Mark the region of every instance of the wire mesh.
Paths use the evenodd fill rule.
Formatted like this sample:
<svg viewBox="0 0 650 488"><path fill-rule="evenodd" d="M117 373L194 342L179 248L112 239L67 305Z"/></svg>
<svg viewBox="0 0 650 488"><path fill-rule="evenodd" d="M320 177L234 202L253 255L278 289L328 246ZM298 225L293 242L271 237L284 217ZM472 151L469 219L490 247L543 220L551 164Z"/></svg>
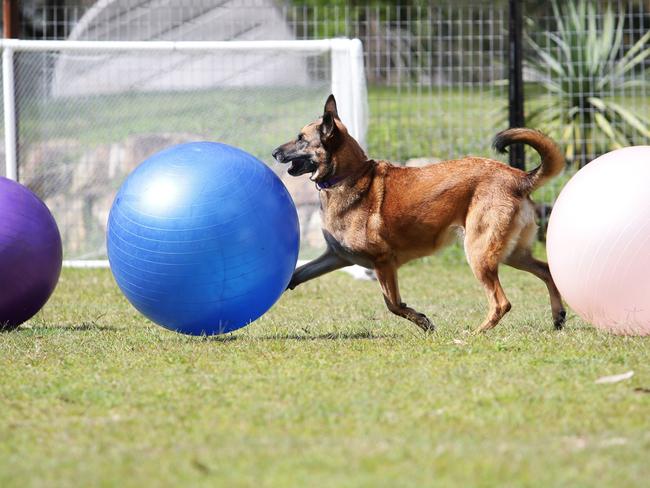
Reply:
<svg viewBox="0 0 650 488"><path fill-rule="evenodd" d="M539 23L553 25L556 29L554 33L534 32L531 37L543 44L543 50L560 63L564 72L563 76L546 65L545 76L539 81L542 88L550 88L542 95L547 105L555 105L556 109L545 118L540 118L539 122L547 127L565 147L569 160L577 166L582 166L600 154L624 145L649 143L650 128L646 125L646 130L635 130L634 124L629 123L632 118L645 119L647 125L650 112L647 75L648 62L641 62L628 69L620 69L625 59L629 59L635 45L639 47L636 54L648 47L647 41L640 46L639 41L648 30L644 23L644 16L638 16L639 23L625 21L626 17L632 12L621 11L607 27L607 10L587 15L578 22L565 18L563 28L558 28L556 19L552 17L541 18ZM603 48L599 44L606 39L612 39L601 57L593 53ZM589 21L594 23L594 38L588 39ZM620 40L615 38L620 27ZM619 111L629 116L619 116Z"/></svg>
<svg viewBox="0 0 650 488"><path fill-rule="evenodd" d="M424 6L302 6L262 0L179 0L123 0L119 2L99 2L90 8L64 7L43 10L35 22L42 38L66 37L77 40L203 40L253 38L258 39L312 39L338 37L360 38L363 42L367 78L372 88L369 93L370 118L369 151L372 156L403 162L411 158L447 158L489 151L490 138L498 128L495 122L506 109L506 64L507 16L502 7L484 3L460 8L448 2Z"/></svg>
<svg viewBox="0 0 650 488"><path fill-rule="evenodd" d="M65 259L97 259L105 256L105 227L110 206L118 187L135 166L152 154L173 144L201 140L219 141L242 148L269 164L283 177L283 168L273 163L270 153L274 147L294 136L305 123L314 119L331 89L330 54L278 52L198 53L175 52L169 55L147 52L66 52L18 52L15 59L18 67L16 88L19 114L19 179L44 199L56 218L63 236ZM301 189L291 181L294 193Z"/></svg>
<svg viewBox="0 0 650 488"><path fill-rule="evenodd" d="M313 6L264 0L122 0L118 2L98 2L90 7L65 6L40 9L31 16L24 15L23 31L35 38L65 38L93 40L313 39L341 36L363 40L370 116L368 138L369 156L414 164L437 159L457 158L469 153L496 157L489 145L493 134L507 126L508 12L506 2L469 1L409 2L381 5L375 3ZM531 40L559 59L562 50L554 40L563 34L549 2L526 2L524 7L527 60L524 71L527 125L548 131L567 153L571 171L534 195L543 221L563 184L577 167L615 146L603 126L627 137L628 143L650 144L647 130L630 130L629 116L614 117L605 112L605 121L591 109L582 111L575 119L574 129L567 129L566 115L539 117L535 113L545 108L550 115L578 99L593 98L592 87L599 81L579 76L572 81L554 71L548 62L534 70L535 52ZM649 31L650 17L646 3L634 0L592 1L596 38L603 38L608 7L622 30L621 40L609 65L618 61ZM642 127L650 117L650 102L647 70L650 64L646 58L602 89L599 98L620 108L619 113L632 114ZM142 126L167 134L166 118L145 110L137 119ZM73 138L85 144L95 130L92 124L80 123ZM569 28L568 6L580 1L558 2L569 38L577 33ZM322 104L320 91L303 111L316 116ZM190 111L195 107L189 99L178 96L176 109ZM587 62L586 55L580 54L572 61L574 69ZM126 123L115 116L112 129L118 133ZM129 96L106 103L108 107L129 103ZM272 146L285 140L286 135L267 137ZM299 117L290 133L311 117ZM539 160L528 150L529 168ZM250 116L237 118L242 127L249 123ZM259 115L269 100L258 100ZM559 93L552 88L553 83L567 88ZM23 98L34 97L29 89L24 89ZM21 133L37 129L23 124ZM40 83L52 83L43 74ZM647 40L637 54L646 52ZM209 133L212 140L221 134Z"/></svg>
<svg viewBox="0 0 650 488"><path fill-rule="evenodd" d="M341 36L362 39L364 46L366 73L370 87L369 95L370 117L369 151L374 156L403 162L411 158L452 158L468 153L489 154L490 135L507 125L507 2L467 1L409 2L390 4L304 5L299 2L285 3L267 0L122 0L118 2L100 2L84 7L71 4L36 9L29 15L23 15L23 31L37 38L64 38L94 40L150 40L168 38L191 40L251 38L261 39L282 38L311 39ZM643 2L632 0L594 1L595 17L601 35L604 13L608 7L623 21L623 37L618 58L649 29L650 18ZM539 4L528 2L524 11L527 17L526 32L549 50L559 49L549 40L561 34L549 3ZM528 116L540 105L564 105L567 98L581 96L576 91L557 97L542 84L539 76L526 69ZM648 115L648 87L646 83L605 93L609 97L617 98L621 106L642 117ZM583 152L579 157L583 164L604 150L606 137L591 128L596 123L589 117L581 122L585 140L577 144ZM625 77L645 77L646 61ZM633 142L646 143L647 137L640 137ZM565 6L579 1L559 3Z"/></svg>
<svg viewBox="0 0 650 488"><path fill-rule="evenodd" d="M452 158L471 153L484 154L489 151L490 139L499 128L495 122L506 108L507 16L501 7L486 4L463 8L445 2L436 5L416 6L365 6L341 8L290 9L291 26L298 36L310 37L326 34L359 37L364 43L366 74L368 79L370 116L369 151L374 156L401 162L414 158L423 159Z"/></svg>

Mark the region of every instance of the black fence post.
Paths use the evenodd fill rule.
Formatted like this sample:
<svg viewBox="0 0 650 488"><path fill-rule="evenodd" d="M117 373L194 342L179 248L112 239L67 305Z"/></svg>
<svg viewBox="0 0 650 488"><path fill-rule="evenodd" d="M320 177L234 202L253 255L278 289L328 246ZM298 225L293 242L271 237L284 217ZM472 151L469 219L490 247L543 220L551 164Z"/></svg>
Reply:
<svg viewBox="0 0 650 488"><path fill-rule="evenodd" d="M509 127L522 127L525 125L524 110L524 94L522 60L522 54L523 50L522 41L522 30L523 26L522 15L522 0L509 0ZM520 144L512 145L509 152L509 162L511 166L521 169L525 169L525 159L524 146Z"/></svg>

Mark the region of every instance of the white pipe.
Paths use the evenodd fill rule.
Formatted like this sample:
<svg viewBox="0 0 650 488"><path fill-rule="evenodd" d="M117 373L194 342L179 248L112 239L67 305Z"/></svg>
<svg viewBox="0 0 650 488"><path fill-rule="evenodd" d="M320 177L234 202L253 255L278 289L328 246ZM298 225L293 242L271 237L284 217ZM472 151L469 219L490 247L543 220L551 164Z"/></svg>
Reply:
<svg viewBox="0 0 650 488"><path fill-rule="evenodd" d="M16 132L16 115L15 98L14 75L14 62L13 49L9 48L5 48L3 52L2 59L3 89L4 119L5 139L6 176L8 179L17 180L17 155Z"/></svg>
<svg viewBox="0 0 650 488"><path fill-rule="evenodd" d="M306 40L247 41L72 41L2 39L0 43L0 49L12 49L16 51L217 51L224 50L231 51L235 50L242 51L250 50L263 51L321 52L332 50L332 45L342 39Z"/></svg>
<svg viewBox="0 0 650 488"><path fill-rule="evenodd" d="M354 111L353 88L351 84L350 55L350 41L347 39L333 39L331 53L331 91L336 98L339 116L348 129L353 138L358 139L358 134L354 122Z"/></svg>
<svg viewBox="0 0 650 488"><path fill-rule="evenodd" d="M357 139L361 146L366 150L366 135L363 126L363 104L365 103L364 96L362 92L364 69L363 50L361 41L357 39L350 40L350 61L352 106L354 107L354 113L353 117L354 123L354 130Z"/></svg>
<svg viewBox="0 0 650 488"><path fill-rule="evenodd" d="M109 268L109 260L63 260L63 266L69 268Z"/></svg>

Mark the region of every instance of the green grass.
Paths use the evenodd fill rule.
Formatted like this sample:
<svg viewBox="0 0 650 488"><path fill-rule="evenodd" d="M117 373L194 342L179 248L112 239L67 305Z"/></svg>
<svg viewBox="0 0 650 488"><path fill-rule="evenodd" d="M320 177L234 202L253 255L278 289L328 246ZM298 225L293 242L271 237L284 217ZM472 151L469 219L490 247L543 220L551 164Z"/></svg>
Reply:
<svg viewBox="0 0 650 488"><path fill-rule="evenodd" d="M463 89L447 87L397 89L384 87L369 87L368 100L370 115L368 137L369 154L376 158L403 162L411 158L433 157L441 159L458 158L470 154L492 157L496 156L491 147L492 138L500 130L506 128L507 114L506 97L503 87L489 85L481 88L471 87Z"/></svg>
<svg viewBox="0 0 650 488"><path fill-rule="evenodd" d="M239 146L270 163L271 149L294 135L300 127L311 120L306 114L318 115L322 105L318 92L326 93L321 86L308 89L270 89L253 92L234 89L207 90L173 93L147 93L54 100L25 106L21 115L21 129L31 143L47 138L78 141L78 147L60 154L58 164L76 166L88 150L98 145L124 141L135 135L167 134L174 133L207 140L218 140ZM507 156L497 155L491 148L492 137L507 126L507 99L505 87L497 84L480 87L368 87L369 124L367 138L369 156L402 163L411 158L456 158L471 154L507 160ZM615 98L620 105L632 108L641 115L650 109L649 101L641 97L626 96ZM535 195L538 202L552 203L569 176L554 182ZM537 85L529 84L526 91L532 96L526 108L530 111L551 100L533 96L542 89ZM538 159L531 149L528 158L530 168Z"/></svg>
<svg viewBox="0 0 650 488"><path fill-rule="evenodd" d="M255 92L230 89L167 93L143 93L60 99L25 105L21 117L21 130L30 143L46 138L72 139L81 143L80 154L69 154L71 164L88 148L98 144L115 143L137 134L181 133L211 140L216 139L238 145L261 158L269 160L269 150L310 121L304 114L313 114L314 119L320 112L322 103L317 93L326 93L327 88L316 87L309 89L268 89ZM367 137L369 154L376 158L403 162L411 158L432 157L447 159L472 154L495 157L490 145L493 135L507 126L507 94L503 85L486 85L482 87L368 87L369 124ZM648 113L650 101L642 97L627 96L615 98L620 105L632 108L639 114ZM550 100L532 96L541 90L531 83L527 88L532 97L527 106L529 111Z"/></svg>
<svg viewBox="0 0 650 488"><path fill-rule="evenodd" d="M326 88L318 86L308 89L269 89L257 91L243 91L235 89L206 90L172 93L142 93L59 99L24 105L21 117L21 131L30 142L53 138L78 141L81 145L78 154L70 154L68 163L74 163L87 148L100 144L115 143L137 134L161 134L178 133L235 144L268 161L271 150L321 113ZM492 88L463 90L449 88L417 90L379 87L368 87L369 116L368 143L369 153L377 158L401 161L415 157L456 157L471 153L481 154L489 150L491 136L503 127L492 126L497 113L505 111L504 99Z"/></svg>
<svg viewBox="0 0 650 488"><path fill-rule="evenodd" d="M306 91L276 89L257 92L255 99L242 97L241 91L230 89L173 93L160 93L91 97L74 100L49 100L46 104L25 106L21 121L22 130L37 140L43 136L79 141L79 148L66 152L62 164L77 165L84 152L97 145L123 141L134 135L181 133L209 140L221 140L244 148L258 157L270 162L270 150L289 137L306 122L305 113L319 114L321 102L311 89ZM507 125L507 106L503 87L488 85L482 88L418 88L368 87L369 116L368 152L371 157L399 162L414 158L456 158L471 154L507 160L507 156L498 155L490 148L493 136ZM536 201L552 203L569 176L575 173L573 169L564 178L560 178L536 193ZM639 112L647 111L648 100L628 97L616 100L622 105L636 107ZM538 159L531 149L527 154L530 168ZM541 101L537 99L527 108L532 109ZM534 93L540 90L531 84L530 91ZM232 121L224 125L223 120Z"/></svg>
<svg viewBox="0 0 650 488"><path fill-rule="evenodd" d="M185 337L159 328L137 314L121 296L107 270L64 270L58 289L41 314L19 329L0 335L0 486L425 486L640 486L650 478L648 418L650 395L634 389L650 387L650 339L617 337L598 332L571 314L565 331L553 332L545 287L533 277L505 268L501 275L514 310L489 335L474 337L468 333L480 322L486 309L482 290L453 252L402 268L401 289L407 303L427 313L439 327L431 336L386 312L376 282L356 282L343 273L332 273L284 295L275 307L257 322L233 334L214 338ZM608 386L593 383L598 377L630 370L637 374L630 380Z"/></svg>
<svg viewBox="0 0 650 488"><path fill-rule="evenodd" d="M321 102L317 92L326 93L321 87L311 89L287 89L277 88L257 91L232 89L187 91L183 92L139 93L58 99L52 99L24 106L21 116L21 129L26 136L32 138L32 142L47 138L77 141L80 145L79 154L71 154L68 163L75 163L83 152L99 144L119 143L134 135L169 134L179 134L196 139L217 140L241 146L253 154L266 160L270 159L270 151L280 143L277 126L280 120L286 126L291 126L292 137L309 120L303 120L305 113L318 113Z"/></svg>

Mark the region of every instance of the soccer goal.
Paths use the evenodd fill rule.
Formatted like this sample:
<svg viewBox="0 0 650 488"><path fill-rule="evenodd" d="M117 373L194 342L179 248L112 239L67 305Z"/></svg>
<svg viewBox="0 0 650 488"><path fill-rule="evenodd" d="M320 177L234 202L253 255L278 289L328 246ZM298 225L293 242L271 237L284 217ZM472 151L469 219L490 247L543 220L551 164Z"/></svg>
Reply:
<svg viewBox="0 0 650 488"><path fill-rule="evenodd" d="M3 53L2 68L5 164L0 170L0 175L20 181L38 194L52 210L63 236L65 264L76 266L106 266L105 235L107 216L114 196L123 179L146 157L172 144L200 140L218 141L237 146L260 158L280 174L286 169L271 160L271 149L293 137L302 126L318 117L329 92L336 95L340 116L353 136L365 146L367 119L367 101L361 42L357 39L187 42L149 41L33 41L5 39L0 42ZM299 207L303 204L314 206L314 199L300 197L304 192L294 184L292 188L303 226L303 242L308 235L311 212Z"/></svg>

